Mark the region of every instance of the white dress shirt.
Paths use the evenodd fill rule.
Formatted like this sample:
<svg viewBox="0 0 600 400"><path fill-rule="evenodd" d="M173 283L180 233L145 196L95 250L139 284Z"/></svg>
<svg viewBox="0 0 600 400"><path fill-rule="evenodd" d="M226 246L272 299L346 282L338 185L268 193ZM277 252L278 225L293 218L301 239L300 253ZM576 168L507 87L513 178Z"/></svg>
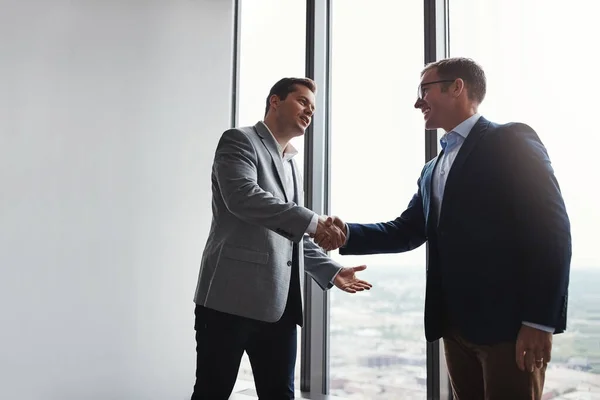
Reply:
<svg viewBox="0 0 600 400"><path fill-rule="evenodd" d="M298 154L297 149L289 142L285 149L281 146L267 125L263 121L262 123L271 134L276 142L278 151L283 163L284 173L284 189L290 199L294 199L295 195L294 178L294 172L297 174L301 173L295 167L292 158ZM312 235L316 233L319 215L315 213L310 222L305 233Z"/></svg>

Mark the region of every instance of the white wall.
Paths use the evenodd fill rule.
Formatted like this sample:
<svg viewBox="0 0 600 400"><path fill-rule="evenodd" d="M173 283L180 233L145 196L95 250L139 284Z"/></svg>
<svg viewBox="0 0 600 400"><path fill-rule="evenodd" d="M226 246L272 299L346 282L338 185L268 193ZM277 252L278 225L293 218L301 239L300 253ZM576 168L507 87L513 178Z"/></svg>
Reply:
<svg viewBox="0 0 600 400"><path fill-rule="evenodd" d="M233 0L0 0L0 400L187 399L194 381L195 351L193 324L193 297L200 258L210 222L210 168L217 139L230 122Z"/></svg>

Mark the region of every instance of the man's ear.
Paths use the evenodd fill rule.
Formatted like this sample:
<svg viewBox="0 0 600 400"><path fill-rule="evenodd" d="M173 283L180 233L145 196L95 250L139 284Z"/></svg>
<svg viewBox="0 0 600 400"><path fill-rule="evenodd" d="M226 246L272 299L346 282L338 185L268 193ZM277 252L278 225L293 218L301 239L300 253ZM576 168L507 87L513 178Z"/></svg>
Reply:
<svg viewBox="0 0 600 400"><path fill-rule="evenodd" d="M458 78L454 81L453 86L452 93L454 97L458 97L466 89L464 80L462 78Z"/></svg>
<svg viewBox="0 0 600 400"><path fill-rule="evenodd" d="M270 96L269 101L270 105L272 109L277 109L278 106L281 100L280 99L278 95L274 94Z"/></svg>

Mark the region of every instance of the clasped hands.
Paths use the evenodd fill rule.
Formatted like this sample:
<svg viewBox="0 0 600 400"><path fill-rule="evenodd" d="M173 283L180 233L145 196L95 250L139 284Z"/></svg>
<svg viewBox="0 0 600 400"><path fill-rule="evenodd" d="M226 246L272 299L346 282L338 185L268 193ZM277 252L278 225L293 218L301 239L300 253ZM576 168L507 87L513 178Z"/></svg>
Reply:
<svg viewBox="0 0 600 400"><path fill-rule="evenodd" d="M346 243L347 229L342 220L337 217L320 216L315 234L312 236L316 244L323 248L326 251L334 250L342 246ZM354 293L371 289L372 285L368 282L358 278L356 272L364 271L367 267L364 265L354 267L342 267L334 279L333 284L340 289L349 293Z"/></svg>
<svg viewBox="0 0 600 400"><path fill-rule="evenodd" d="M334 250L342 246L346 243L346 238L347 234L346 227L342 220L337 217L325 216L319 216L317 227L315 234L313 236L314 242L326 251Z"/></svg>

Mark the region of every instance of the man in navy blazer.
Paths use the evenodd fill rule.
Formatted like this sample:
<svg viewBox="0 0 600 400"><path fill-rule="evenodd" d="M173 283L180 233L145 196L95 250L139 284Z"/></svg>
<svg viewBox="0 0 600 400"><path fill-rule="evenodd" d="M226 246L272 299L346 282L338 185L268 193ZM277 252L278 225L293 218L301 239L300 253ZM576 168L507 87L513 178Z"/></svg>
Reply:
<svg viewBox="0 0 600 400"><path fill-rule="evenodd" d="M397 253L415 249L427 241L429 246L425 308L425 331L428 342L443 338L446 359L455 398L461 400L482 399L497 400L541 399L546 365L551 359L552 334L564 332L566 326L567 298L571 253L570 225L564 202L545 147L533 129L523 123L496 124L479 115L477 110L485 95L486 79L482 68L470 59L452 58L429 64L422 71L418 99L414 106L422 111L427 129L442 128L446 132L440 140L442 149L439 155L425 165L418 181L418 189L404 212L393 221L371 224L345 224L337 217L330 221L345 230L347 239L339 254L366 254ZM327 240L317 239L323 247L328 248Z"/></svg>

